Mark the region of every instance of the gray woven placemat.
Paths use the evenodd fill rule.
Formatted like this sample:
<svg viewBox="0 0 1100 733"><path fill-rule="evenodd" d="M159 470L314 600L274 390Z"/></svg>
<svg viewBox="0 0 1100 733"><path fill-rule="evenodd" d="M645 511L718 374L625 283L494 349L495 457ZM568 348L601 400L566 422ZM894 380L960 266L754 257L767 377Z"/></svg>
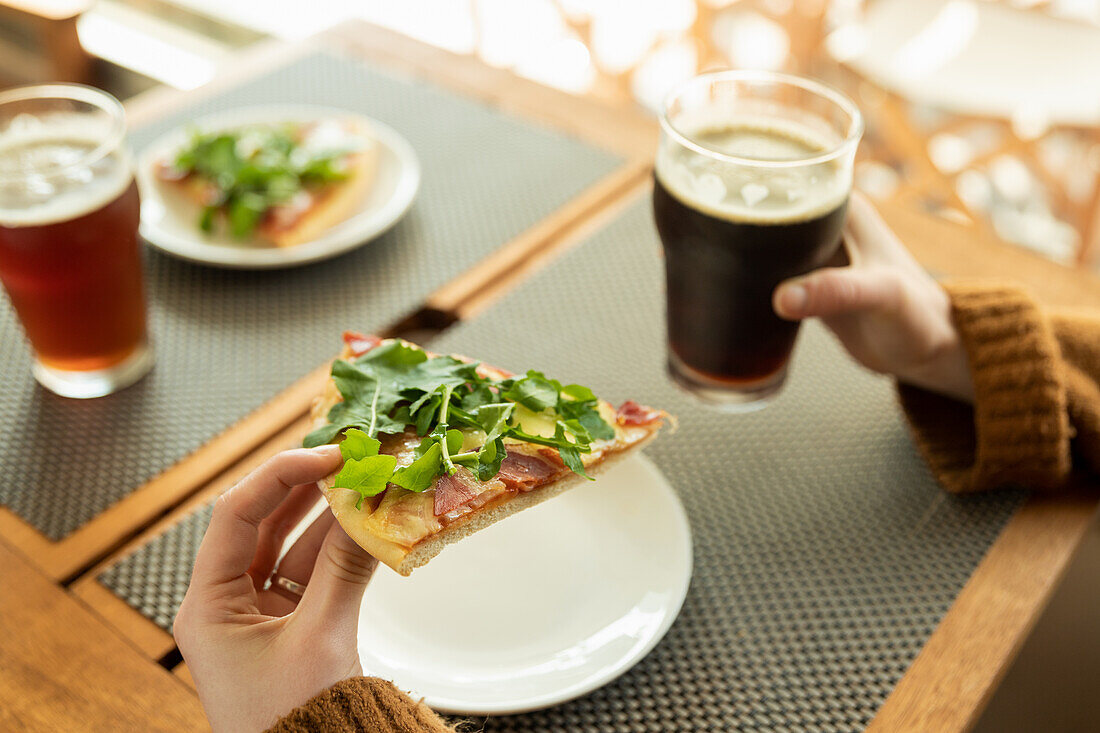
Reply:
<svg viewBox="0 0 1100 733"><path fill-rule="evenodd" d="M279 272L235 272L193 266L150 251L147 264L151 330L158 360L154 372L136 386L111 397L82 402L59 398L36 386L30 375L30 357L7 299L0 298L0 491L0 501L52 539L65 536L253 410L338 349L342 329L379 329L415 310L425 296L549 214L618 165L619 159L564 135L502 114L434 86L375 71L357 62L319 52L132 132L130 141L139 150L165 131L205 114L236 107L283 102L328 105L366 113L394 127L409 139L421 159L424 182L410 215L386 235L362 249L325 263Z"/></svg>
<svg viewBox="0 0 1100 733"><path fill-rule="evenodd" d="M813 324L804 329L786 391L766 411L738 417L702 408L671 386L665 377L661 267L648 204L643 202L537 275L476 320L456 326L431 344L435 350L463 352L516 371L535 366L562 380L577 381L616 401L634 397L678 414L680 430L663 436L647 450L678 490L691 518L695 541L695 575L681 616L656 650L619 680L576 701L534 714L488 719L485 731L588 731L609 733L678 730L854 731L862 729L903 674L1024 495L1020 492L959 498L941 492L913 450L889 381L856 367L824 330ZM207 515L198 514L106 571L99 580L166 630L181 599Z"/></svg>

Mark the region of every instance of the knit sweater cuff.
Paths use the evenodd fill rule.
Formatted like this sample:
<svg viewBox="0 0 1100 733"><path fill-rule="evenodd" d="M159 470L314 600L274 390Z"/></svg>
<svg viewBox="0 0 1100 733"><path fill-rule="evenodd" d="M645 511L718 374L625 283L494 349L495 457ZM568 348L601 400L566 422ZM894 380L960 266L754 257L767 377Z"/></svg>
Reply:
<svg viewBox="0 0 1100 733"><path fill-rule="evenodd" d="M968 493L1016 483L1033 488L1052 488L1064 482L1071 468L1070 431L1059 346L1045 318L1034 301L1016 287L985 283L954 282L943 285L952 299L953 316L967 354L975 392L973 407L908 386L899 387L902 404L910 421L917 444L938 479L951 491Z"/></svg>
<svg viewBox="0 0 1100 733"><path fill-rule="evenodd" d="M426 704L415 702L387 681L372 677L358 677L342 681L322 692L294 710L269 729L267 733L349 733L357 731L369 731L381 733L454 733Z"/></svg>

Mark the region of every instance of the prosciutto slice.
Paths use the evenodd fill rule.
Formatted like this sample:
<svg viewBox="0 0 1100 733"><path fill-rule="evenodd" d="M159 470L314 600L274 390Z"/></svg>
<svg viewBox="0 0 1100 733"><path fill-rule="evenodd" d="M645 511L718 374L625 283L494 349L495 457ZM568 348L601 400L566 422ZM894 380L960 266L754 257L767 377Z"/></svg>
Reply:
<svg viewBox="0 0 1100 733"><path fill-rule="evenodd" d="M356 357L361 356L374 348L380 344L382 339L376 336L370 336L354 331L345 331L343 335L343 339L345 343Z"/></svg>
<svg viewBox="0 0 1100 733"><path fill-rule="evenodd" d="M453 475L444 474L437 479L434 488L435 495L434 506L434 513L437 517L448 513L468 503L477 497L481 492L481 488L472 473L465 469L460 469Z"/></svg>
<svg viewBox="0 0 1100 733"><path fill-rule="evenodd" d="M625 426L643 426L652 424L664 418L662 412L639 404L629 399L619 407L616 416L618 423Z"/></svg>
<svg viewBox="0 0 1100 733"><path fill-rule="evenodd" d="M529 491L545 483L562 470L564 465L556 454L548 455L542 452L534 453L520 452L509 448L506 456L502 462L497 478L501 480L508 489L523 492Z"/></svg>

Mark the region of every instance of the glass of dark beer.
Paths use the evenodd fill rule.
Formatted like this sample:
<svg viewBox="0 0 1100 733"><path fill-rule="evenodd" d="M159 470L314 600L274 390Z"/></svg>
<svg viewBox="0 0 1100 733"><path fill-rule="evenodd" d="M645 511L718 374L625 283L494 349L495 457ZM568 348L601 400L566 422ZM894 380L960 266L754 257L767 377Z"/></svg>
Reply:
<svg viewBox="0 0 1100 733"><path fill-rule="evenodd" d="M838 254L852 176L854 155L863 130L862 114L848 98L822 83L790 75L757 71L727 71L704 74L687 81L670 95L663 110L653 197L655 220L665 252L669 373L675 382L700 398L735 413L761 409L782 388L799 324L782 320L772 311L772 292L781 281L822 267Z"/></svg>
<svg viewBox="0 0 1100 733"><path fill-rule="evenodd" d="M139 198L125 141L125 121L121 103L104 92L82 85L56 84L16 88L0 93L0 278L34 352L34 376L43 386L65 397L86 398L106 395L135 382L148 372L153 362L146 335L146 310L138 234Z"/></svg>

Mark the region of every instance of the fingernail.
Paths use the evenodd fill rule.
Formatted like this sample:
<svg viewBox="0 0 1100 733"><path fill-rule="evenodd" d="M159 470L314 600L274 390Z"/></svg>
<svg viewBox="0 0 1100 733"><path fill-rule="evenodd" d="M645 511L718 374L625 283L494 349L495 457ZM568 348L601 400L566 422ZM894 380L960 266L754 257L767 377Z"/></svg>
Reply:
<svg viewBox="0 0 1100 733"><path fill-rule="evenodd" d="M802 313L808 299L808 295L804 286L797 284L791 284L783 287L780 297L780 304L784 312L791 315L797 315Z"/></svg>
<svg viewBox="0 0 1100 733"><path fill-rule="evenodd" d="M332 444L327 444L319 446L310 449L316 454L324 456L330 456L339 453L339 446Z"/></svg>

